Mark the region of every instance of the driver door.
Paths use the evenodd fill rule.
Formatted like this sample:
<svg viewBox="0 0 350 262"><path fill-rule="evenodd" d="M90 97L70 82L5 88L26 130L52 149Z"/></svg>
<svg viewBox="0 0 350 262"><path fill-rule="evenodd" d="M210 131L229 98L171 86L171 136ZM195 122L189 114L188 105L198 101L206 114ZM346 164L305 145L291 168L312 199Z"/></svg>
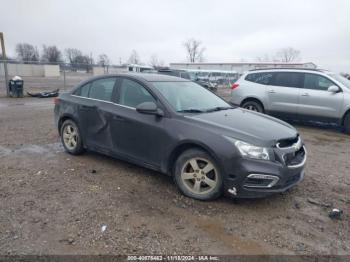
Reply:
<svg viewBox="0 0 350 262"><path fill-rule="evenodd" d="M300 91L299 101L298 114L301 119L307 120L311 119L313 120L334 119L338 118L340 114L340 110L342 106L343 102L343 92L334 93L327 91L329 87L336 84L329 79L324 76L318 74L306 73L305 75L303 88Z"/></svg>
<svg viewBox="0 0 350 262"><path fill-rule="evenodd" d="M168 135L163 127L165 119L166 118L153 115L143 114L136 111L136 106L144 102L153 102L157 104L156 98L140 83L130 79L122 77L117 89L117 100L116 109L111 119L112 137L114 147L117 151L116 153L135 161L138 162L159 168L163 153L164 144L168 141Z"/></svg>

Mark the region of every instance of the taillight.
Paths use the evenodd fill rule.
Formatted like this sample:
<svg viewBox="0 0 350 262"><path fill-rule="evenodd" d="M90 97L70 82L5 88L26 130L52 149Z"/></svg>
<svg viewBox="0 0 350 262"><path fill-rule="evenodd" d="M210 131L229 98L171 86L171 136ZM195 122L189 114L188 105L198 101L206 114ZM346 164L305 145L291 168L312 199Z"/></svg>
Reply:
<svg viewBox="0 0 350 262"><path fill-rule="evenodd" d="M60 100L59 97L55 97L53 100L55 105L59 104Z"/></svg>
<svg viewBox="0 0 350 262"><path fill-rule="evenodd" d="M231 89L235 89L240 85L238 83L234 83L231 85Z"/></svg>

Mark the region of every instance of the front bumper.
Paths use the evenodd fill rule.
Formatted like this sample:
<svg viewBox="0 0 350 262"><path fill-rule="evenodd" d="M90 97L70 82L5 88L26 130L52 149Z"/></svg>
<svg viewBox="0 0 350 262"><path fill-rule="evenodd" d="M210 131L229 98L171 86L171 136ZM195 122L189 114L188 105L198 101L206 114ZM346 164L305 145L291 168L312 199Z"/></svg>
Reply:
<svg viewBox="0 0 350 262"><path fill-rule="evenodd" d="M226 173L224 184L225 193L231 197L242 198L259 198L268 196L275 193L283 192L294 186L304 179L305 171L305 166L307 155L306 149L305 151L305 156L301 163L297 165L290 166L277 162L241 158L226 165L225 169ZM252 175L258 175L254 178L266 178L267 180L259 185L250 183L248 183L251 179Z"/></svg>

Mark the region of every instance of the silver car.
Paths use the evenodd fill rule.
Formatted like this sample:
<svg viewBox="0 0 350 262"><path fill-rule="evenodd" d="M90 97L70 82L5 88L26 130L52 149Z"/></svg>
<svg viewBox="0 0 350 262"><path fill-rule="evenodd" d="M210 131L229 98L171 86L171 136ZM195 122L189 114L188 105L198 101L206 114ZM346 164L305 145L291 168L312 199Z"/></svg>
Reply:
<svg viewBox="0 0 350 262"><path fill-rule="evenodd" d="M329 71L314 69L268 69L264 70L254 70L244 73L236 83L232 85L231 102L233 104L251 110L273 115L280 118L329 122L336 123L344 127L346 132L350 134L350 81L339 74L333 73Z"/></svg>

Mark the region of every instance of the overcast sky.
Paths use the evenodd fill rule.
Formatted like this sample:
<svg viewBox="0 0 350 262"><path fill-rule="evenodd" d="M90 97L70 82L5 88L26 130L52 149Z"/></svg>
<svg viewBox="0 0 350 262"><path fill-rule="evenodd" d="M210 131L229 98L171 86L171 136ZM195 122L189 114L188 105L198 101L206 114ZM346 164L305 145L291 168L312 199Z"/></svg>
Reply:
<svg viewBox="0 0 350 262"><path fill-rule="evenodd" d="M346 0L227 0L130 0L124 1L107 0L1 0L1 10L0 21L0 31L4 32L8 55L15 56L15 45L19 42L26 42L37 46L40 51L42 44L56 45L62 50L69 47L75 47L87 54L91 52L95 58L101 53L106 53L114 63L125 62L134 48L144 63L149 62L151 55L155 54L167 63L186 61L186 56L182 43L189 38L195 38L201 41L206 48L205 55L206 62L223 62L254 61L258 56L273 55L279 48L290 47L300 50L303 62L314 62L320 67L338 71L350 72L350 1Z"/></svg>

